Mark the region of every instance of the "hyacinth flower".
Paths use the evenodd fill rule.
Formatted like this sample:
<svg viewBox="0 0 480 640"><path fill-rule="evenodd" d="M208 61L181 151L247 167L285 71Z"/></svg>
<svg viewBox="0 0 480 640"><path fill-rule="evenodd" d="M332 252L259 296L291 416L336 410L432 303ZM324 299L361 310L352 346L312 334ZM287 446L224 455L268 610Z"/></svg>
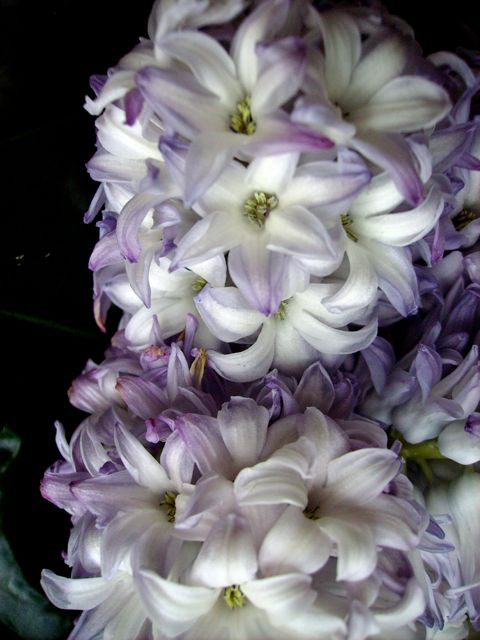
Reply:
<svg viewBox="0 0 480 640"><path fill-rule="evenodd" d="M242 22L231 43L230 55L212 38L200 32L186 31L165 36L158 45L166 55L188 67L189 72L146 67L137 72L136 83L148 106L175 132L191 142L186 161L185 204L190 207L218 177L232 158L238 155L250 160L253 155L266 155L299 151L316 151L330 147L334 144L321 134L294 123L281 108L297 93L303 80L306 58L305 44L299 37L289 36L267 44L287 23L289 3L284 0L265 0Z"/></svg>
<svg viewBox="0 0 480 640"><path fill-rule="evenodd" d="M43 486L44 495L72 513L75 525L68 560L76 569L71 580L44 571L43 586L58 607L84 609L72 637L86 638L113 631L120 638L202 637L208 627L213 637L244 637L261 632L266 637L344 637L347 625L360 618L377 634L400 629L423 611L424 603L412 572L394 588L380 576L391 569L390 548L403 552L417 544L426 519L406 494L400 499L385 488L396 481L402 462L395 453L383 448L362 447L352 451L347 432L316 410L293 415L268 426L269 412L250 399L234 398L213 417L189 413L178 414L159 461L120 421L113 429L114 447L104 451L111 461L109 468L88 472L89 451L83 448L75 455L61 435L58 441L66 462L48 471ZM372 544L370 554L351 554L337 519L354 527L356 519L364 531L362 544ZM354 464L364 468L363 496L370 485L371 497L363 504L358 503L359 484L348 483L342 475ZM290 552L293 526L308 530L301 556ZM360 605L362 593L353 586L371 580L370 592L376 602L370 612ZM268 493L279 478L287 493L284 497ZM252 494L252 476L263 479ZM307 469L313 465L315 481L312 486ZM311 507L304 491L319 503ZM80 469L66 474L65 466ZM350 506L356 504L355 518ZM304 606L296 608L300 597Z"/></svg>
<svg viewBox="0 0 480 640"><path fill-rule="evenodd" d="M448 95L442 87L426 78L409 74L416 64L416 52L411 34L403 32L384 21L362 32L362 22L355 12L335 9L321 13L310 7L309 24L324 50L312 46L306 77L306 96L297 102L292 118L296 121L326 133L336 144L349 146L389 173L398 189L409 203L416 207L423 198L424 190L419 175L419 168L403 134L429 128L444 118L452 108Z"/></svg>
<svg viewBox="0 0 480 640"><path fill-rule="evenodd" d="M314 7L312 2L217 0L157 0L149 20L148 35L104 77L93 77L94 100L87 99L87 109L97 117L97 151L87 167L100 186L85 217L90 222L101 212L100 237L91 256L97 324L103 327L111 303L124 312L103 363L90 362L70 390L71 403L88 414L69 440L57 423L57 443L63 459L46 471L42 484L42 495L71 515L73 526L65 558L71 577L43 572L43 589L58 607L81 611L69 638L136 640L192 639L465 640L469 624L478 624L478 562L470 541L478 536L475 504L480 456L478 293L480 268L476 215L479 169L475 73L460 57L440 52L424 61L408 26L377 7Z"/></svg>

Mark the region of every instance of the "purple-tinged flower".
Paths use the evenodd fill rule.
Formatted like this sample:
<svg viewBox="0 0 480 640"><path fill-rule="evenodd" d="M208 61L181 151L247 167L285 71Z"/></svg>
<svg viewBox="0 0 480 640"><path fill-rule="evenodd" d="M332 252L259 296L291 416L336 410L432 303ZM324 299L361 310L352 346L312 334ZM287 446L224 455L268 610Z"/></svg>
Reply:
<svg viewBox="0 0 480 640"><path fill-rule="evenodd" d="M337 226L340 211L347 209L350 202L370 179L370 172L355 154L343 154L337 162L312 162L297 167L298 153L254 159L246 170L240 163L231 163L217 180L193 206L203 217L179 240L173 259L172 267L189 266L229 250L228 265L232 279L253 306L264 313L270 313L279 307L283 281L292 259L308 271L318 276L328 275L336 270L342 258L343 248Z"/></svg>
<svg viewBox="0 0 480 640"><path fill-rule="evenodd" d="M384 24L371 33L363 33L361 22L347 11L335 9L322 12L310 8L309 17L310 28L320 37L323 49L311 47L305 85L307 96L298 100L292 117L294 121L307 125L331 138L336 144L349 146L389 173L400 192L408 202L415 206L423 199L423 188L415 159L403 135L433 126L449 113L451 105L448 95L443 88L430 80L408 73L415 63L413 41L409 36Z"/></svg>
<svg viewBox="0 0 480 640"><path fill-rule="evenodd" d="M323 303L323 299L335 293L341 285L334 283L314 283L305 288L285 294L276 312L266 315L252 308L238 290L232 287L221 288L205 287L196 298L196 304L200 314L213 335L223 342L254 343L242 351L227 353L207 350L208 364L224 378L242 382L251 381L264 376L272 366L289 375L297 375L318 358L333 366L341 361L343 356L365 348L376 337L376 318L370 319L370 309L356 309L334 314L328 311ZM365 325L360 328L350 330L346 326L350 323Z"/></svg>
<svg viewBox="0 0 480 640"><path fill-rule="evenodd" d="M185 204L190 207L219 176L234 156L250 160L253 156L279 154L295 151L315 151L330 147L332 143L322 135L290 121L288 114L279 108L296 95L302 83L305 66L305 44L299 37L291 36L269 42L283 27L288 13L288 3L284 0L265 0L241 24L232 41L230 55L212 38L201 32L185 31L165 36L156 45L164 53L190 70L164 69L153 66L141 69L136 76L137 86L151 109L161 117L165 125L191 142L187 156L185 174Z"/></svg>

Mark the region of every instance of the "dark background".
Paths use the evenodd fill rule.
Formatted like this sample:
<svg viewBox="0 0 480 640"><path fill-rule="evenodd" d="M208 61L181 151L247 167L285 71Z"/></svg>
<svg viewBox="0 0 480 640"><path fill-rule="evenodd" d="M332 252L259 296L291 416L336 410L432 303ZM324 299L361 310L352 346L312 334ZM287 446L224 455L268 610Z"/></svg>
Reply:
<svg viewBox="0 0 480 640"><path fill-rule="evenodd" d="M70 434L83 416L69 405L66 393L71 380L79 374L88 358L100 361L108 340L96 327L92 318L91 274L86 265L97 235L95 225L85 226L81 219L96 188L83 167L94 151L94 120L82 108L90 74L105 72L145 34L151 1L122 2L111 0L53 0L48 1L0 0L0 215L1 243L0 348L2 369L0 421L22 436L22 451L8 476L3 507L3 525L21 567L31 584L37 585L43 566L67 575L60 554L66 546L69 528L68 516L41 498L38 488L44 469L59 457L55 448L53 422L59 418ZM455 50L459 46L480 50L478 22L473 3L456 2L445 9L433 2L386 2L387 7L412 25L426 54L439 49Z"/></svg>

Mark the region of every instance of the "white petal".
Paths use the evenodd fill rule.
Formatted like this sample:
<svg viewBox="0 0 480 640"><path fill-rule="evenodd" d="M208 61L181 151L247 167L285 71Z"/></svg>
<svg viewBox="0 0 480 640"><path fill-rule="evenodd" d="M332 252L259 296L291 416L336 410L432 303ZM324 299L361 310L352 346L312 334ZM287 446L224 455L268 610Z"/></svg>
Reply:
<svg viewBox="0 0 480 640"><path fill-rule="evenodd" d="M417 207L408 211L396 213L382 214L366 218L355 219L353 230L364 236L392 246L406 246L424 237L433 227L442 213L444 206L444 200L438 189L432 187L424 201Z"/></svg>
<svg viewBox="0 0 480 640"><path fill-rule="evenodd" d="M328 466L328 486L325 490L325 495L333 504L347 502L358 505L367 503L382 493L386 486L399 472L403 464L403 460L392 451L387 449L366 448L347 453L331 461Z"/></svg>
<svg viewBox="0 0 480 640"><path fill-rule="evenodd" d="M172 263L172 269L183 267L188 267L209 259L225 252L242 242L243 236L243 227L239 216L231 215L219 211L197 221L181 239L178 243Z"/></svg>
<svg viewBox="0 0 480 640"><path fill-rule="evenodd" d="M444 428L438 437L438 443L440 451L444 456L462 465L468 465L476 463L480 460L480 437L475 433L471 433L465 429L465 419L452 422Z"/></svg>
<svg viewBox="0 0 480 640"><path fill-rule="evenodd" d="M229 380L240 382L252 381L262 377L266 374L270 367L274 356L274 342L275 334L274 329L269 322L265 322L254 344L243 351L229 354L224 354L213 351L207 351L208 363L222 376Z"/></svg>
<svg viewBox="0 0 480 640"><path fill-rule="evenodd" d="M344 285L340 288L338 292L326 298L322 301L326 308L331 312L340 311L353 308L361 308L372 303L377 294L378 282L375 271L370 262L369 255L361 245L350 240L347 240L347 253L349 264L349 275Z"/></svg>
<svg viewBox="0 0 480 640"><path fill-rule="evenodd" d="M402 72L407 61L408 49L408 40L399 34L395 35L389 29L385 35L371 38L360 61L354 70L351 80L345 92L341 98L342 107L348 111L365 103L383 86Z"/></svg>
<svg viewBox="0 0 480 640"><path fill-rule="evenodd" d="M412 622L425 611L425 601L423 592L416 579L412 578L407 584L403 597L396 606L388 609L383 613L375 613L375 620L381 629L383 638L386 631L398 629Z"/></svg>
<svg viewBox="0 0 480 640"><path fill-rule="evenodd" d="M288 13L289 5L286 0L269 0L266 2L262 2L239 26L232 41L231 50L231 55L236 64L237 74L246 91L250 94L257 79L258 69L258 58L256 52L256 46L258 42L266 40L283 24Z"/></svg>
<svg viewBox="0 0 480 640"><path fill-rule="evenodd" d="M141 570L134 576L140 596L147 612L153 623L159 626L167 637L172 638L186 631L195 623L196 619L205 614L213 607L219 595L219 590L198 586L189 586L169 581L150 571Z"/></svg>
<svg viewBox="0 0 480 640"><path fill-rule="evenodd" d="M327 254L331 260L333 273L337 262L337 252L329 234L321 221L307 209L299 205L290 205L289 207L280 211L272 211L266 222L266 230L268 234L267 248L289 255L314 259L319 254Z"/></svg>
<svg viewBox="0 0 480 640"><path fill-rule="evenodd" d="M299 153L287 153L270 156L256 158L250 163L246 172L246 182L250 185L252 189L279 196L286 188L291 180L295 171L298 161Z"/></svg>
<svg viewBox="0 0 480 640"><path fill-rule="evenodd" d="M451 108L451 104L447 93L438 85L426 79L414 76L402 76L393 80L379 90L368 103L356 109L351 116L358 129L372 129L388 132L402 132L407 133L432 126L448 114Z"/></svg>
<svg viewBox="0 0 480 640"><path fill-rule="evenodd" d="M330 554L331 546L330 540L321 530L313 520L309 520L298 507L288 506L264 539L259 552L259 561L262 572L269 574L276 573L285 573L297 571L309 574L314 573L325 564Z"/></svg>
<svg viewBox="0 0 480 640"><path fill-rule="evenodd" d="M300 309L293 314L289 314L289 318L301 336L321 353L336 355L350 354L365 348L373 341L377 333L377 324L376 320L370 321L366 326L359 329L350 331L331 327L316 318L307 311Z"/></svg>
<svg viewBox="0 0 480 640"><path fill-rule="evenodd" d="M398 190L389 174L385 172L383 172L373 177L371 181L359 195L350 206L349 212L353 218L359 216L364 217L392 210L402 203L404 196Z"/></svg>
<svg viewBox="0 0 480 640"><path fill-rule="evenodd" d="M189 31L177 31L161 39L159 43L160 48L168 54L188 65L201 85L220 97L223 103L230 107L243 99L242 90L235 76L235 66L232 60L223 47L213 38L201 32Z"/></svg>
<svg viewBox="0 0 480 640"><path fill-rule="evenodd" d="M130 474L138 484L149 489L154 493L161 494L172 487L172 484L163 468L136 438L131 434L119 423L114 433L116 447L124 465Z"/></svg>
<svg viewBox="0 0 480 640"><path fill-rule="evenodd" d="M49 570L46 569L42 571L41 585L48 597L55 606L64 609L92 609L105 600L115 588L115 583L102 577L86 578L79 578L71 579L59 576Z"/></svg>
<svg viewBox="0 0 480 640"><path fill-rule="evenodd" d="M289 375L300 375L304 372L308 365L318 359L318 353L300 334L286 318L276 320L275 347L275 353L272 366L278 369L283 373Z"/></svg>
<svg viewBox="0 0 480 640"><path fill-rule="evenodd" d="M232 342L251 335L256 331L264 320L263 314L249 307L239 290L234 287L214 288L206 285L195 298L195 304L202 318L212 333L224 342Z"/></svg>
<svg viewBox="0 0 480 640"><path fill-rule="evenodd" d="M277 624L289 618L297 616L299 611L304 611L314 602L316 595L311 586L311 577L306 575L297 573L293 573L264 578L250 582L242 586L242 590L249 600L257 607L265 610Z"/></svg>
<svg viewBox="0 0 480 640"><path fill-rule="evenodd" d="M329 98L332 102L336 102L342 96L349 85L353 71L359 59L361 51L361 42L359 30L355 22L348 14L335 10L322 13L319 21L322 31L325 54L325 79Z"/></svg>
<svg viewBox="0 0 480 640"><path fill-rule="evenodd" d="M230 514L214 524L197 557L191 569L191 578L195 583L213 587L226 587L233 584L240 584L254 578L257 568L257 559L252 537L248 524L244 519L234 514Z"/></svg>
<svg viewBox="0 0 480 640"><path fill-rule="evenodd" d="M336 577L338 581L342 580L355 581L366 579L374 571L377 561L377 552L374 538L370 529L362 522L357 522L350 520L347 514L339 512L331 517L322 517L318 522L322 529L336 544L338 557Z"/></svg>
<svg viewBox="0 0 480 640"><path fill-rule="evenodd" d="M222 437L235 463L239 469L255 464L265 444L269 419L269 411L264 407L258 406L252 399L233 396L230 402L223 404L217 415L217 419Z"/></svg>

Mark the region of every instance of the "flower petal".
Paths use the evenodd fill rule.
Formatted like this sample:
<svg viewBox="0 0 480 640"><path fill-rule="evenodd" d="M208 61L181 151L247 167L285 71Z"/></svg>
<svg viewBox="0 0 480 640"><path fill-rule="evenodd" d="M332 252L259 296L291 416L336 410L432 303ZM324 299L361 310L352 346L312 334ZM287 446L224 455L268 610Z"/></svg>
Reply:
<svg viewBox="0 0 480 640"><path fill-rule="evenodd" d="M176 131L188 139L192 139L199 131L210 130L208 131L222 130L224 122L225 129L228 125L228 109L222 104L217 96L203 87L189 72L170 69L162 69L152 66L146 66L136 73L137 85L145 99L155 112L159 114L164 121Z"/></svg>
<svg viewBox="0 0 480 640"><path fill-rule="evenodd" d="M114 433L115 445L124 465L134 480L140 485L148 489L155 494L161 494L171 488L172 484L164 469L136 438L130 433L119 422Z"/></svg>
<svg viewBox="0 0 480 640"><path fill-rule="evenodd" d="M267 249L265 243L268 237L267 233L259 233L251 235L248 242L244 242L239 246L234 247L229 253L228 262L229 271L232 279L250 305L255 309L265 315L269 315L277 311L284 292L284 282L290 261L288 257L279 253Z"/></svg>
<svg viewBox="0 0 480 640"><path fill-rule="evenodd" d="M257 556L248 522L243 518L235 514L229 514L213 525L191 569L191 578L196 583L212 587L227 587L233 584L241 584L254 578L257 568Z"/></svg>
<svg viewBox="0 0 480 640"><path fill-rule="evenodd" d="M232 60L223 47L213 38L201 32L191 31L176 31L162 38L158 45L161 50L187 65L191 70L200 84L211 92L218 96L225 105L231 106L243 99L241 86L236 78L235 66Z"/></svg>
<svg viewBox="0 0 480 640"><path fill-rule="evenodd" d="M140 570L134 576L138 591L144 606L153 623L157 625L167 637L175 637L189 629L199 617L209 612L214 605L219 595L219 589L212 589L201 586L189 586L169 581L151 571Z"/></svg>
<svg viewBox="0 0 480 640"><path fill-rule="evenodd" d="M251 335L258 329L264 318L262 313L249 308L239 290L233 287L213 288L206 284L195 299L196 305L204 321L214 335L224 342L232 342Z"/></svg>
<svg viewBox="0 0 480 640"><path fill-rule="evenodd" d="M423 198L423 184L418 173L413 154L409 146L403 137L397 134L391 134L374 131L362 131L350 144L360 153L373 162L384 169L389 173L397 188L407 201L414 206L418 205Z"/></svg>
<svg viewBox="0 0 480 640"><path fill-rule="evenodd" d="M287 37L272 44L262 45L257 45L258 65L258 74L257 81L252 91L251 98L251 106L253 117L258 117L264 113L269 113L280 107L297 93L302 83L305 69L306 51L303 39L296 37Z"/></svg>
<svg viewBox="0 0 480 640"><path fill-rule="evenodd" d="M240 469L256 463L265 444L269 419L269 413L266 408L258 406L256 402L249 398L233 397L228 403L223 404L217 415L220 432L236 466Z"/></svg>
<svg viewBox="0 0 480 640"><path fill-rule="evenodd" d="M450 100L445 90L438 85L424 78L413 76L402 76L392 80L380 89L371 99L368 103L355 109L351 116L358 129L373 129L377 131L408 133L432 126L448 114L451 108Z"/></svg>
<svg viewBox="0 0 480 640"><path fill-rule="evenodd" d="M285 573L297 571L309 574L314 573L324 565L330 556L331 544L330 540L321 530L314 521L307 518L298 507L288 506L265 537L259 552L259 564L264 574L279 573Z"/></svg>
<svg viewBox="0 0 480 640"><path fill-rule="evenodd" d="M267 321L263 326L261 331L254 344L243 351L229 354L224 354L214 351L207 351L208 362L215 371L228 380L240 382L247 382L255 380L265 375L271 366L274 354L274 343L275 333L273 328Z"/></svg>

